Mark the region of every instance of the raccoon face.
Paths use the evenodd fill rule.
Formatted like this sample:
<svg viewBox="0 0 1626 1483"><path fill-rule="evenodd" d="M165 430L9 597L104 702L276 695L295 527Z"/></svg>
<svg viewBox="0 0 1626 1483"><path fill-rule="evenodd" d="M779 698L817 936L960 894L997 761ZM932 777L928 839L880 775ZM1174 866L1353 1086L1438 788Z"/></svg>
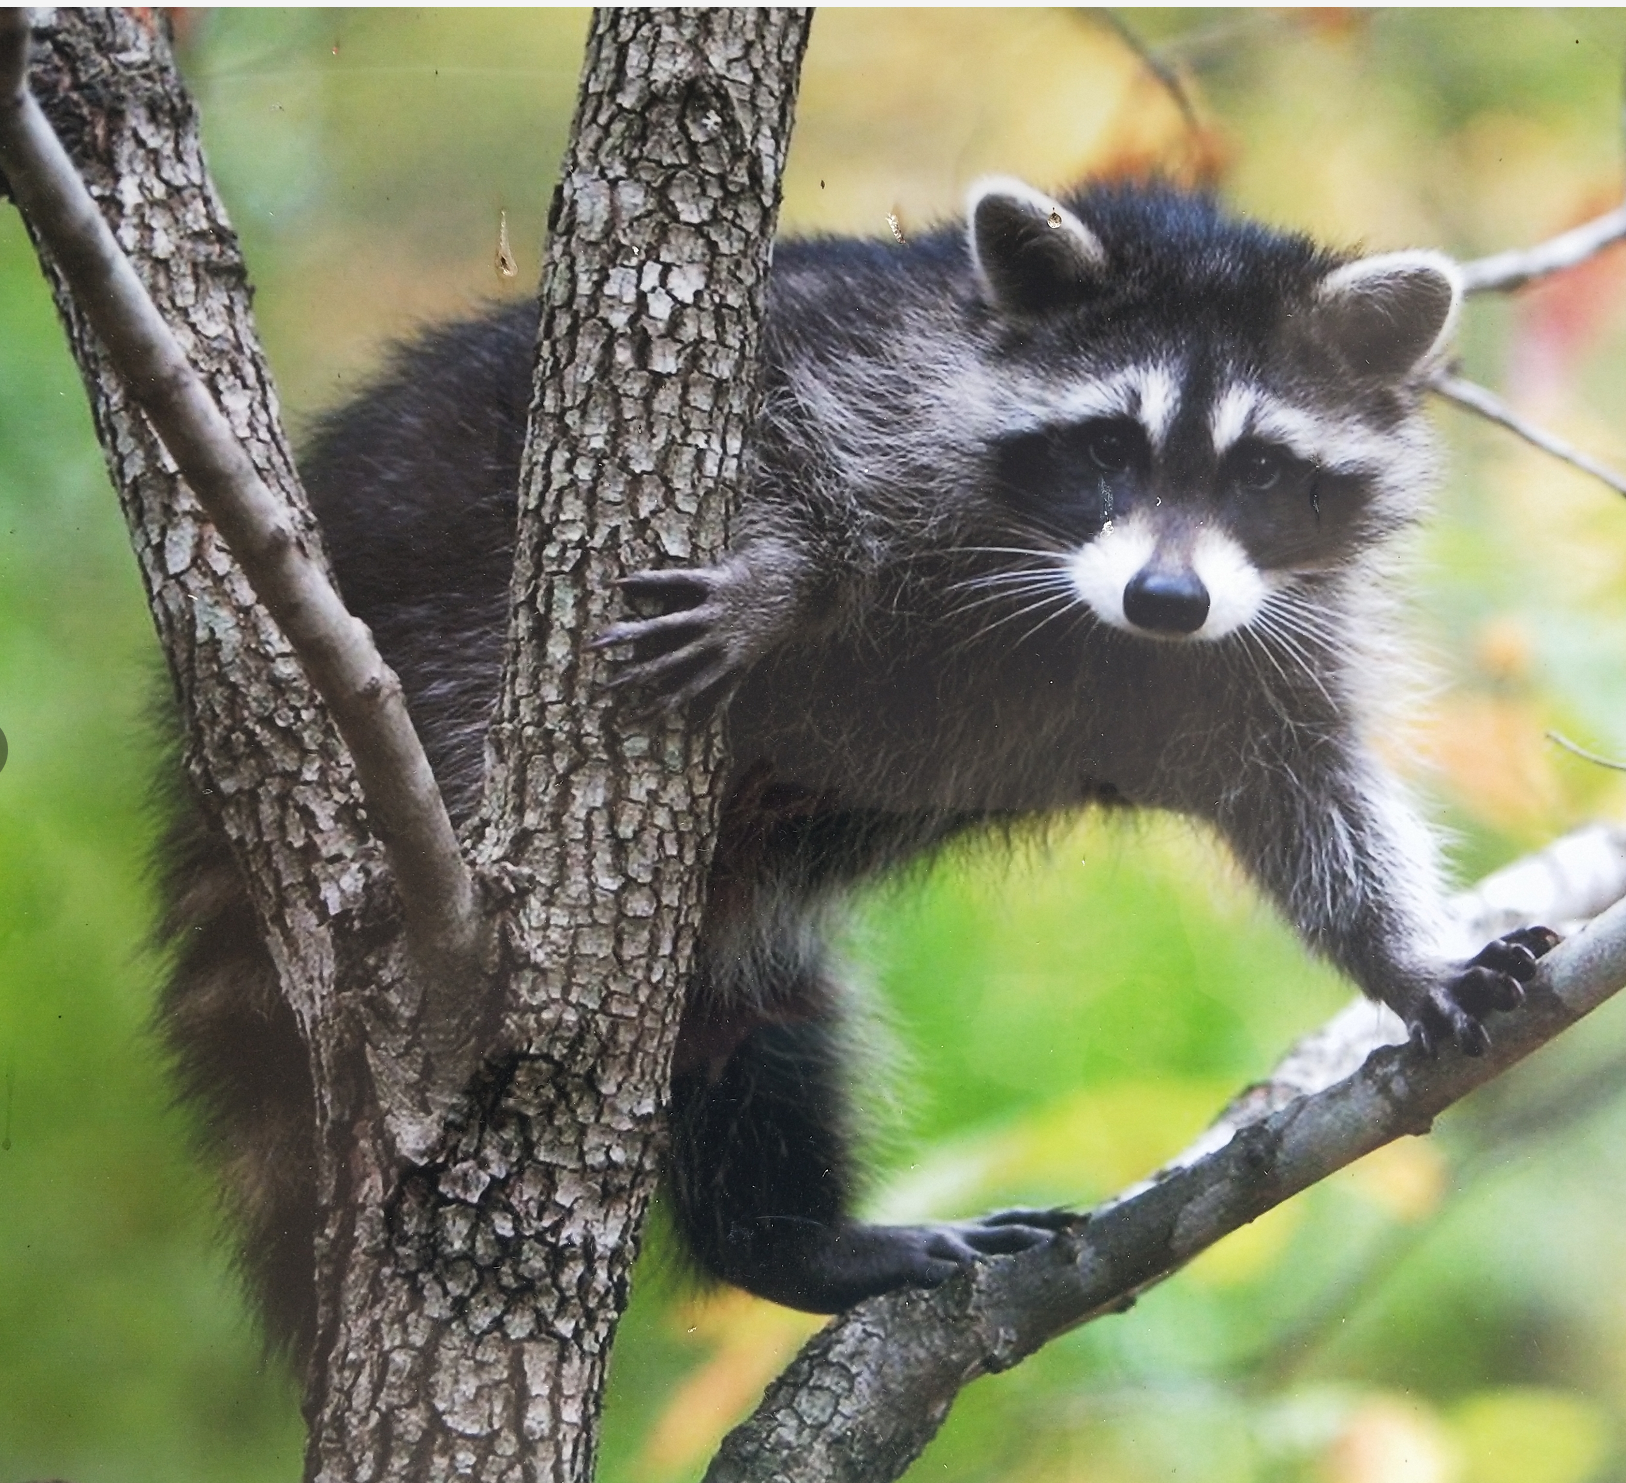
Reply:
<svg viewBox="0 0 1626 1483"><path fill-rule="evenodd" d="M997 180L974 190L969 215L972 259L981 291L1001 330L1015 427L994 442L993 496L1016 530L1054 551L1077 598L1103 623L1151 638L1218 640L1257 621L1273 596L1350 564L1417 513L1430 473L1427 439L1416 412L1420 382L1450 338L1461 293L1456 266L1441 255L1416 251L1342 262L1303 240L1224 220L1208 203L1169 193L1100 193L1079 198L1080 212L1016 182Z"/></svg>

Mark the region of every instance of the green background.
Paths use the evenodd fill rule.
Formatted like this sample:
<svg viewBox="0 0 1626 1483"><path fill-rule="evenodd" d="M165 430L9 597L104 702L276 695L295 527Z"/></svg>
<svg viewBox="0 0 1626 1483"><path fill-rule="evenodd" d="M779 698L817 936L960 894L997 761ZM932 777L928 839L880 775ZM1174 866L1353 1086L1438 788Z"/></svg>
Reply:
<svg viewBox="0 0 1626 1483"><path fill-rule="evenodd" d="M192 1164L147 1026L159 966L146 947L155 740L144 717L160 668L134 567L71 364L20 225L0 207L0 723L11 745L0 798L0 1478L123 1483L297 1479L302 1437L291 1384L265 1363L219 1246L210 1181ZM950 1480L1322 1480L1337 1483L1567 1483L1626 1477L1626 1103L1626 1011L1612 1010L1446 1120L1435 1138L1397 1144L1232 1238L1124 1316L1097 1323L967 1393L911 1477ZM970 179L996 169L1054 187L1088 174L1157 171L1215 184L1239 209L1346 244L1439 246L1465 257L1541 239L1618 201L1624 18L1608 11L1122 12L1186 83L1196 129L1114 29L1089 12L827 11L816 20L786 191L786 229L884 233L951 214ZM862 905L850 941L855 975L875 987L901 1070L884 1102L873 1204L890 1215L957 1215L1005 1202L1090 1201L1147 1172L1348 994L1268 916L1209 841L1177 823L1084 821L1041 848L965 855ZM365 378L392 336L535 285L544 210L567 129L586 18L580 12L220 12L183 15L180 53L203 109L209 157L255 274L261 325L295 431ZM1626 512L1617 495L1444 408L1451 473L1418 558L1410 620L1435 680L1397 757L1432 797L1466 879L1588 818L1622 813L1620 784L1543 741L1549 726L1609 755L1625 756ZM655 1242L614 1362L602 1476L637 1483L691 1478L810 1323L733 1293L699 1299L672 1275ZM1626 468L1626 266L1613 255L1517 301L1473 302L1462 335L1467 369L1573 440ZM520 272L507 282L493 268L502 211Z"/></svg>

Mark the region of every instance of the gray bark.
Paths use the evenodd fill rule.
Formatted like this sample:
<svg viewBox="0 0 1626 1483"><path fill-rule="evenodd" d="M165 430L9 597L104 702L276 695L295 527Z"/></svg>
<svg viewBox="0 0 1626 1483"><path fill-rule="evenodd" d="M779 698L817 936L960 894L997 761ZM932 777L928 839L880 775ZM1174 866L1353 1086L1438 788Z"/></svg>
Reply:
<svg viewBox="0 0 1626 1483"><path fill-rule="evenodd" d="M349 1115L355 1081L336 1005L340 986L341 926L374 895L380 852L369 831L347 750L284 637L256 600L251 587L129 392L30 220L30 227L86 387L96 427L127 522L182 716L186 771L199 804L228 836L289 1003L310 1043L320 1126L342 1126ZM246 273L236 239L202 160L194 109L161 35L130 11L39 13L30 84L104 215L264 481L284 503L288 526L320 562L322 548L281 427L274 387L254 330ZM320 1171L325 1194L334 1189L330 1159Z"/></svg>
<svg viewBox="0 0 1626 1483"><path fill-rule="evenodd" d="M318 1241L319 1340L306 1385L311 1478L588 1478L592 1472L604 1368L653 1181L666 1083L710 847L720 749L716 729L611 715L587 641L610 620L616 575L657 560L703 562L720 555L754 401L756 343L806 12L606 13L595 26L544 279L543 346L526 468L509 671L491 749L491 785L472 857L484 885L479 906L503 944L491 976L463 986L489 1022L482 1073L455 1099L432 1084L434 1041L403 952L401 915L344 746L295 656L179 474L35 232L89 395L181 701L192 783L233 847L312 1056L324 1229ZM285 514L290 537L325 568L253 330L242 258L203 164L191 102L147 11L44 15L30 82L126 253Z"/></svg>
<svg viewBox="0 0 1626 1483"><path fill-rule="evenodd" d="M486 876L514 892L506 924L503 1047L453 1136L399 1180L391 1216L370 1186L346 1202L359 1214L329 1269L322 1348L333 1356L316 1427L324 1480L389 1474L409 1454L417 1477L586 1479L592 1471L604 1370L655 1175L664 1098L715 818L716 732L609 710L601 661L584 646L615 614L615 578L654 561L706 562L720 556L754 399L756 340L807 13L744 11L600 12L589 39L580 104L552 216L504 690L488 744L489 784L474 851ZM391 1187L382 1157L367 1185Z"/></svg>

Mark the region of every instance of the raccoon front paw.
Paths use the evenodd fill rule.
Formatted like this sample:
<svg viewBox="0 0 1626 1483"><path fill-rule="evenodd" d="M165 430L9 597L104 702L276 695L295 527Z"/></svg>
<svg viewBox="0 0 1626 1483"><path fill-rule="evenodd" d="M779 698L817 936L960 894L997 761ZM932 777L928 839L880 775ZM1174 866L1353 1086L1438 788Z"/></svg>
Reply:
<svg viewBox="0 0 1626 1483"><path fill-rule="evenodd" d="M619 587L631 597L661 604L665 610L653 616L617 622L593 641L594 649L623 648L630 650L609 682L613 688L639 688L657 708L673 713L701 700L720 705L764 647L760 625L751 624L752 582L744 563L732 559L716 566L639 571L620 580Z"/></svg>
<svg viewBox="0 0 1626 1483"><path fill-rule="evenodd" d="M1537 961L1559 943L1558 935L1542 925L1518 929L1492 941L1461 968L1422 994L1406 1015L1410 1039L1431 1057L1445 1041L1454 1039L1464 1054L1477 1057L1489 1049L1491 1041L1482 1019L1491 1012L1508 1012L1524 1002L1524 984L1534 976Z"/></svg>

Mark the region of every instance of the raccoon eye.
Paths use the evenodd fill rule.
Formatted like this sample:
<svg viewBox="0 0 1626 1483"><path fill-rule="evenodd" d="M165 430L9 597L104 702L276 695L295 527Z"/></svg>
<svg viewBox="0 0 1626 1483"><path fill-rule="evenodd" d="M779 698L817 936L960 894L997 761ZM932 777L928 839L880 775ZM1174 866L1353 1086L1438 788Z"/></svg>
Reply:
<svg viewBox="0 0 1626 1483"><path fill-rule="evenodd" d="M1133 438L1123 430L1109 426L1096 429L1091 433L1087 445L1088 457L1101 472L1114 475L1124 473L1134 464L1136 448Z"/></svg>
<svg viewBox="0 0 1626 1483"><path fill-rule="evenodd" d="M1233 475L1238 486L1244 490L1252 492L1266 492L1279 482L1283 472L1284 462L1280 454L1270 448L1251 448L1240 453L1233 464Z"/></svg>

